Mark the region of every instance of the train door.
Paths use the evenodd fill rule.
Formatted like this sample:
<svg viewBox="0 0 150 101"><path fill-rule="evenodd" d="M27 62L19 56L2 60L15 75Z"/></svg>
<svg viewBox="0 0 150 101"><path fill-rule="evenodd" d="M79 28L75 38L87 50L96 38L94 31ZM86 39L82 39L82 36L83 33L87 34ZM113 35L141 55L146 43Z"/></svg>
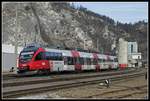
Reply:
<svg viewBox="0 0 150 101"><path fill-rule="evenodd" d="M63 70L66 71L68 70L68 60L67 56L64 56L63 59L64 63L64 67Z"/></svg>
<svg viewBox="0 0 150 101"><path fill-rule="evenodd" d="M112 62L109 55L107 55L107 67L108 69L112 69Z"/></svg>
<svg viewBox="0 0 150 101"><path fill-rule="evenodd" d="M101 67L105 70L108 69L108 60L106 55L104 55L103 58L103 64L102 62L103 67Z"/></svg>
<svg viewBox="0 0 150 101"><path fill-rule="evenodd" d="M101 68L100 69L102 70L106 68L104 66L105 60L103 57L100 62L100 66Z"/></svg>
<svg viewBox="0 0 150 101"><path fill-rule="evenodd" d="M80 56L78 51L72 50L71 53L72 53L74 66L76 71L81 71L82 70L82 66L79 61Z"/></svg>
<svg viewBox="0 0 150 101"><path fill-rule="evenodd" d="M94 58L91 58L91 70L94 70L95 68L94 62Z"/></svg>
<svg viewBox="0 0 150 101"><path fill-rule="evenodd" d="M87 62L85 57L83 58L84 64L83 63L82 68L83 70L87 70Z"/></svg>
<svg viewBox="0 0 150 101"><path fill-rule="evenodd" d="M90 58L86 58L87 64L87 70L91 70L95 68L94 67L92 64L92 59Z"/></svg>
<svg viewBox="0 0 150 101"><path fill-rule="evenodd" d="M58 71L63 71L64 63L62 55L62 53L50 52L46 52L46 57L49 62L50 69L51 71L55 71L60 72Z"/></svg>
<svg viewBox="0 0 150 101"><path fill-rule="evenodd" d="M44 54L44 52L39 52L35 57L35 58L32 64L32 69L40 70L45 69L50 69L49 64L49 62L45 59Z"/></svg>
<svg viewBox="0 0 150 101"><path fill-rule="evenodd" d="M75 69L73 62L73 57L71 51L64 50L62 51L63 55L64 65L63 70L66 71L74 71Z"/></svg>
<svg viewBox="0 0 150 101"><path fill-rule="evenodd" d="M83 52L80 52L80 56L79 60L81 65L82 65L82 70L87 70L87 55L88 57L87 53Z"/></svg>
<svg viewBox="0 0 150 101"><path fill-rule="evenodd" d="M81 71L82 69L82 67L79 61L79 57L73 57L75 69L77 71Z"/></svg>
<svg viewBox="0 0 150 101"><path fill-rule="evenodd" d="M96 53L93 53L93 58L94 56L93 61L93 63L96 71L100 71L100 65L98 63L98 57Z"/></svg>
<svg viewBox="0 0 150 101"><path fill-rule="evenodd" d="M74 71L75 69L73 62L73 57L67 56L65 57L64 58L64 71Z"/></svg>
<svg viewBox="0 0 150 101"><path fill-rule="evenodd" d="M57 72L62 71L63 71L63 65L64 67L63 62L64 61L53 61L53 66L52 71L59 71Z"/></svg>

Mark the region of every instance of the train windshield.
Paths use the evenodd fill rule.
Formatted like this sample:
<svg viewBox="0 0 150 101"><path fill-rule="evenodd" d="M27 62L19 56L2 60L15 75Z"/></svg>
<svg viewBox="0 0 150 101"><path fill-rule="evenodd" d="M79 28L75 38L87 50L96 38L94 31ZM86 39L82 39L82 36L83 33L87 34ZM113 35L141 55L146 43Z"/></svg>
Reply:
<svg viewBox="0 0 150 101"><path fill-rule="evenodd" d="M20 57L20 62L25 63L23 62L27 62L31 60L34 54L34 52L21 52Z"/></svg>
<svg viewBox="0 0 150 101"><path fill-rule="evenodd" d="M26 47L22 50L25 52L33 51L37 51L38 49L38 47L30 46Z"/></svg>

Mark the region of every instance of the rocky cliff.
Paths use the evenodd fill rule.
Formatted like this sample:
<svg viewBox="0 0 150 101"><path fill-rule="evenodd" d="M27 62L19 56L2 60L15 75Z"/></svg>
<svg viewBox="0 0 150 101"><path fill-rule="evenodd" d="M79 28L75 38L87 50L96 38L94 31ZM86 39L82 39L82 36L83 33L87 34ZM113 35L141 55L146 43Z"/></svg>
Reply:
<svg viewBox="0 0 150 101"><path fill-rule="evenodd" d="M105 53L112 52L112 48L116 46L120 37L122 37L129 41L137 41L139 45L139 51L142 52L144 59L147 55L147 22L141 21L134 24L123 24L119 22L114 21L113 19L106 16L95 13L81 6L77 7L73 4L67 3L56 3L48 2L32 3L24 2L22 3L3 3L2 8L2 42L6 44L14 44L17 39L18 45L23 46L26 44L34 42L41 43L39 44L50 46L48 47L54 48L59 46L61 48L76 48L92 50L104 51Z"/></svg>

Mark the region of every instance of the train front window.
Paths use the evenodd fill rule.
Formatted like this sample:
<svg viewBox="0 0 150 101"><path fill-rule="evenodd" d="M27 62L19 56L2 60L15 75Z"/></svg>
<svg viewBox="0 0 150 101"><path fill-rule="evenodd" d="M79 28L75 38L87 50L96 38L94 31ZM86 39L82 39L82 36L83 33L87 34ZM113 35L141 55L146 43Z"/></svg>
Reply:
<svg viewBox="0 0 150 101"><path fill-rule="evenodd" d="M44 52L41 52L39 53L38 54L35 58L35 60L45 60L45 56L44 58L45 54Z"/></svg>
<svg viewBox="0 0 150 101"><path fill-rule="evenodd" d="M20 61L22 62L26 62L31 60L34 54L34 52L22 52L20 55Z"/></svg>

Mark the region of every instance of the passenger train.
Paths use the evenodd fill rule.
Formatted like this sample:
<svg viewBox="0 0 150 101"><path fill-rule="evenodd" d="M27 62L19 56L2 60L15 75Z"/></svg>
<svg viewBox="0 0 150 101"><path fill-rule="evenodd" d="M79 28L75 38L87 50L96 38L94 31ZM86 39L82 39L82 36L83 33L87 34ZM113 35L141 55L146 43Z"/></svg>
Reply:
<svg viewBox="0 0 150 101"><path fill-rule="evenodd" d="M43 47L36 45L28 45L20 52L18 60L18 64L17 68L18 70L18 74L27 72L44 73L56 72L67 71L75 71L80 72L86 70L93 70L97 71L109 69L117 69L118 67L117 57L115 56L101 54L95 53L82 52L77 50L69 50L51 49L43 48Z"/></svg>

